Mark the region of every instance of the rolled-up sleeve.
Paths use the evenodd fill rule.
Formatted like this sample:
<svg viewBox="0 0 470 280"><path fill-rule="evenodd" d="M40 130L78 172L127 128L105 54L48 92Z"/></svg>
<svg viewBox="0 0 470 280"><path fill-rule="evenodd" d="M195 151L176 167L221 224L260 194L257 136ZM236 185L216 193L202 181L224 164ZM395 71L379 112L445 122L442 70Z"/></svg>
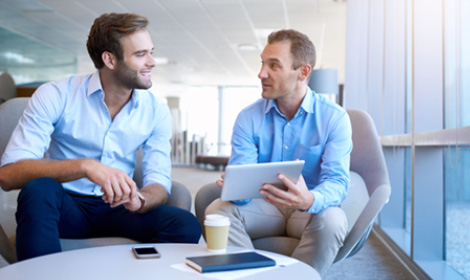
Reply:
<svg viewBox="0 0 470 280"><path fill-rule="evenodd" d="M144 154L142 163L143 175L143 187L153 184L159 184L165 187L170 195L171 189L171 145L170 141L172 134L172 119L168 107L164 104L159 104L157 108L156 123L151 135L144 144L142 148Z"/></svg>
<svg viewBox="0 0 470 280"><path fill-rule="evenodd" d="M48 83L39 87L29 100L28 105L14 130L3 155L1 161L2 166L21 160L28 159L39 159L43 157L50 144L51 136L54 130L54 124L60 116L63 101L58 84L54 83Z"/></svg>

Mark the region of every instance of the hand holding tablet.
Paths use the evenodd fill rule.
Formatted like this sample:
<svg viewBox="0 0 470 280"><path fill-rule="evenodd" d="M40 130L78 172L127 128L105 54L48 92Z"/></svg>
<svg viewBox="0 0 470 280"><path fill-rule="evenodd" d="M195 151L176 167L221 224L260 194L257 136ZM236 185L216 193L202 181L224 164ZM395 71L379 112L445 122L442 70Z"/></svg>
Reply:
<svg viewBox="0 0 470 280"><path fill-rule="evenodd" d="M230 201L257 198L264 198L259 192L263 184L267 183L279 186L280 188L284 188L283 184L277 177L279 173L283 174L295 183L297 182L301 174L305 161L301 160L297 161L275 162L267 163L236 165L230 165L226 167L221 195L221 201Z"/></svg>

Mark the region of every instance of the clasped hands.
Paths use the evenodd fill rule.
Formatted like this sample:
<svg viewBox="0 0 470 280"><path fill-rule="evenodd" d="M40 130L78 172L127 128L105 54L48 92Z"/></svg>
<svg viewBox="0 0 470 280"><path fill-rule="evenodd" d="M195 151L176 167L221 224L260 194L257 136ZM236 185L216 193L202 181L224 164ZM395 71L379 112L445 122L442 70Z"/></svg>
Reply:
<svg viewBox="0 0 470 280"><path fill-rule="evenodd" d="M122 204L128 211L134 212L140 209L142 205L142 203L137 194L137 185L125 172L110 167L98 162L94 161L94 164L89 164L87 171L87 178L96 184L100 186L103 193L102 199L112 207L116 207Z"/></svg>
<svg viewBox="0 0 470 280"><path fill-rule="evenodd" d="M308 210L312 205L314 201L314 196L309 190L302 175L300 176L298 181L295 183L280 172L278 175L278 179L286 186L287 190L283 190L271 184L265 183L259 191L259 193L265 196L264 200L278 207L283 208L294 209L302 211ZM222 189L223 183L224 173L221 174L221 179L216 181L216 184Z"/></svg>

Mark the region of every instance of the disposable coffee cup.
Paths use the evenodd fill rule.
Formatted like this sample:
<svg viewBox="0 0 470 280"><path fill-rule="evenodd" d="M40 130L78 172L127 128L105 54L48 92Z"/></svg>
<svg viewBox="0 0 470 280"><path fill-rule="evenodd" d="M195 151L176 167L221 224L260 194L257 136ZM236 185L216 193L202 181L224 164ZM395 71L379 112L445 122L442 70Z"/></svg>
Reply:
<svg viewBox="0 0 470 280"><path fill-rule="evenodd" d="M217 253L222 253L226 251L230 222L227 216L213 214L215 215L207 215L204 222L206 238L207 248L209 251Z"/></svg>

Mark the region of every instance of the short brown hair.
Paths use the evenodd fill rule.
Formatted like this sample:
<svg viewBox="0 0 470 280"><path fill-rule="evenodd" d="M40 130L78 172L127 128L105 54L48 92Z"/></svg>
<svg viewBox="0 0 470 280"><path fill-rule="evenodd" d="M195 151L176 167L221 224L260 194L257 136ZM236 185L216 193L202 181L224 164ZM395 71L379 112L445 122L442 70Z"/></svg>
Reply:
<svg viewBox="0 0 470 280"><path fill-rule="evenodd" d="M148 24L147 18L143 16L131 13L109 13L107 14L103 14L97 18L95 20L90 30L88 37L87 46L88 52L96 68L100 69L105 65L101 57L103 52L107 51L113 53L119 60L123 60L123 51L120 40L124 36L146 28Z"/></svg>
<svg viewBox="0 0 470 280"><path fill-rule="evenodd" d="M295 30L289 29L285 29L273 32L268 36L268 45L276 42L287 41L291 43L290 47L290 51L293 56L294 60L293 68L296 69L302 65L309 64L313 68L315 65L316 57L316 53L314 45L306 35Z"/></svg>

